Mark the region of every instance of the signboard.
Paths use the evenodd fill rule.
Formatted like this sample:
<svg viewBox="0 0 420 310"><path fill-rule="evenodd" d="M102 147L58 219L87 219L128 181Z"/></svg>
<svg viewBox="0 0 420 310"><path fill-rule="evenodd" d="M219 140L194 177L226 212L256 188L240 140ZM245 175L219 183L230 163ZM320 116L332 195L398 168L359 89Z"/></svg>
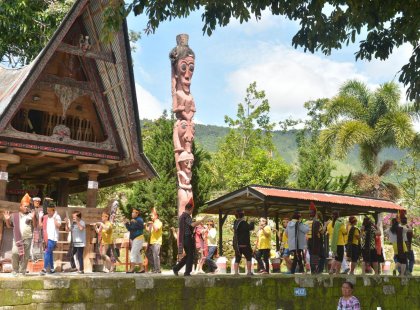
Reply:
<svg viewBox="0 0 420 310"><path fill-rule="evenodd" d="M306 288L294 288L294 295L299 297L306 296L307 296Z"/></svg>
<svg viewBox="0 0 420 310"><path fill-rule="evenodd" d="M88 181L88 189L98 189L98 182L96 181Z"/></svg>

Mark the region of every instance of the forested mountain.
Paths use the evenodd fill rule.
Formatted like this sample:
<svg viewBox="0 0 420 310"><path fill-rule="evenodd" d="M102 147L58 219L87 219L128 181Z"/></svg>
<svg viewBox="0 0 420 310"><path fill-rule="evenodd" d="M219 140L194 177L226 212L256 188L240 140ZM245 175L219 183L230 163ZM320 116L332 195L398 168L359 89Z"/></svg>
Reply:
<svg viewBox="0 0 420 310"><path fill-rule="evenodd" d="M204 149L212 153L217 151L219 141L228 133L229 128L220 126L195 124L195 142L200 144ZM296 131L292 130L285 133L281 131L275 131L273 134L273 141L280 155L289 163L295 163L297 155ZM353 171L360 171L361 169L360 163L358 157L358 147L352 150L344 161L336 161L335 163L337 167L337 174L344 174ZM380 160L392 159L398 162L407 152L394 148L387 148L382 151L380 155Z"/></svg>

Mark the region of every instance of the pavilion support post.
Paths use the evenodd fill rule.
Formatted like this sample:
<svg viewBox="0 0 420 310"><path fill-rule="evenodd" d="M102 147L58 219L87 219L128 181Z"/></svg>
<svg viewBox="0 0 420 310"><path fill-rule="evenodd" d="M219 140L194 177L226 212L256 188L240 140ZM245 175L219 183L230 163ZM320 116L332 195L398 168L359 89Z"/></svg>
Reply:
<svg viewBox="0 0 420 310"><path fill-rule="evenodd" d="M223 244L222 242L223 238L223 222L222 211L220 208L219 213L219 256L223 256Z"/></svg>
<svg viewBox="0 0 420 310"><path fill-rule="evenodd" d="M276 242L276 251L278 252L280 249L280 243L278 234L279 230L279 218L278 214L276 214L275 219L275 224L276 232L275 236Z"/></svg>
<svg viewBox="0 0 420 310"><path fill-rule="evenodd" d="M89 208L96 208L97 204L98 181L98 175L101 173L106 173L110 172L108 166L104 165L94 164L84 164L79 166L79 171L88 173L87 199L86 207Z"/></svg>
<svg viewBox="0 0 420 310"><path fill-rule="evenodd" d="M89 208L96 208L97 204L97 203L98 181L97 183L98 173L95 171L89 171L88 176L87 200L86 207Z"/></svg>
<svg viewBox="0 0 420 310"><path fill-rule="evenodd" d="M264 204L264 218L268 219L268 208L267 204Z"/></svg>
<svg viewBox="0 0 420 310"><path fill-rule="evenodd" d="M68 207L69 186L69 179L67 178L60 178L58 182L58 187L57 185L58 193L58 202L57 200L58 205L64 207Z"/></svg>
<svg viewBox="0 0 420 310"><path fill-rule="evenodd" d="M20 157L16 155L8 153L0 153L0 200L6 200L6 194L8 178L8 174L7 169L9 164L16 164L20 162Z"/></svg>

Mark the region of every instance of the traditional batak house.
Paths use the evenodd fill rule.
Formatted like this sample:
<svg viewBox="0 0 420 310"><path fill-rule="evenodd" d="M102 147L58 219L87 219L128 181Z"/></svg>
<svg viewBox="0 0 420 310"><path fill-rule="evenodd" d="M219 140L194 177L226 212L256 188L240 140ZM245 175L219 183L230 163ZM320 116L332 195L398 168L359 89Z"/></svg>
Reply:
<svg viewBox="0 0 420 310"><path fill-rule="evenodd" d="M107 1L97 0L77 0L74 5L48 43L35 60L25 67L17 69L0 68L0 256L0 260L5 258L7 250L11 248L11 234L6 238L7 233L1 213L5 210L17 212L20 199L27 191L32 195L41 193L53 195L62 219L66 216L69 194L87 192L87 209L82 209L83 217L87 223L100 220L101 210L95 208L98 188L154 177L156 172L143 152L139 117L126 21L108 43L101 42L104 9ZM93 246L89 246L85 260L91 263Z"/></svg>

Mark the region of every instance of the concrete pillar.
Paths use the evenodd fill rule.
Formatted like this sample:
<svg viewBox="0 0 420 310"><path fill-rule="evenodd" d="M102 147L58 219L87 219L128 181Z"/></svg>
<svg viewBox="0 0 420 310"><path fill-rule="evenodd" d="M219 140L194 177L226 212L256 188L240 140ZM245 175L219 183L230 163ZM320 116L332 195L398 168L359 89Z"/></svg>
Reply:
<svg viewBox="0 0 420 310"><path fill-rule="evenodd" d="M7 188L8 176L7 168L9 164L16 164L20 162L20 157L17 155L6 153L0 153L0 200L6 200L6 192Z"/></svg>
<svg viewBox="0 0 420 310"><path fill-rule="evenodd" d="M79 171L84 172L88 174L87 199L87 202L86 207L89 208L95 208L97 205L97 201L98 183L97 178L98 180L98 175L102 173L108 173L109 171L109 167L105 165L91 164L84 164L79 166Z"/></svg>

